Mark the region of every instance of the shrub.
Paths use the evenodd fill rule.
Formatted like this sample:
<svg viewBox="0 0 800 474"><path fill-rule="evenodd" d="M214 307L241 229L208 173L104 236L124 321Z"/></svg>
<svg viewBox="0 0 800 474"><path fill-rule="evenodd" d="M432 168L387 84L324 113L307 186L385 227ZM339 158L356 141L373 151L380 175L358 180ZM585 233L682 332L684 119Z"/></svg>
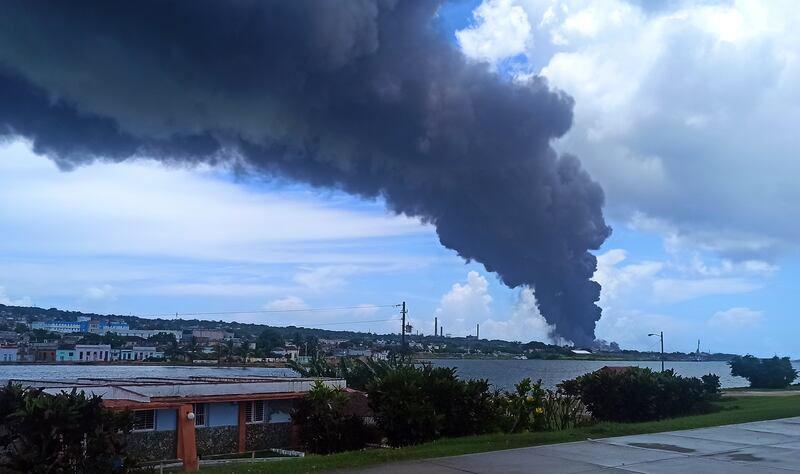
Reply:
<svg viewBox="0 0 800 474"><path fill-rule="evenodd" d="M315 453L323 454L363 448L366 443L367 432L362 421L359 417L347 414L348 406L350 401L348 395L344 390L331 388L318 381L306 395L299 402L292 414L292 419L300 427L300 440L307 451Z"/></svg>
<svg viewBox="0 0 800 474"><path fill-rule="evenodd" d="M116 412L103 407L101 398L97 396L88 397L82 392L61 393L54 395L47 394L37 389L31 389L9 384L0 390L0 472L19 473L41 473L50 472L73 473L94 473L125 472L137 466L134 460L124 454L124 435L131 431L132 419L130 412Z"/></svg>
<svg viewBox="0 0 800 474"><path fill-rule="evenodd" d="M460 381L453 368L416 367L409 365L401 365L389 369L376 377L367 386L370 406L374 409L377 424L382 429L391 445L398 446L418 443L435 439L441 436L459 436L489 432L494 428L495 407L492 393L486 380Z"/></svg>
<svg viewBox="0 0 800 474"><path fill-rule="evenodd" d="M387 438L390 445L399 446L414 444L435 439L439 436L442 415L437 413L425 388L426 380L421 370L410 365L394 369L374 380L367 387L370 407L374 410L376 422Z"/></svg>
<svg viewBox="0 0 800 474"><path fill-rule="evenodd" d="M515 385L515 390L510 393L499 392L495 395L496 415L499 429L506 432L517 432L543 429L545 425L544 404L546 392L541 386L541 379L533 384L529 378L525 378Z"/></svg>
<svg viewBox="0 0 800 474"><path fill-rule="evenodd" d="M736 356L729 362L732 376L740 376L749 380L751 388L774 388L776 389L785 388L797 378L798 373L793 367L788 357L780 358L776 356L769 359L760 359L750 355L743 356L745 357Z"/></svg>
<svg viewBox="0 0 800 474"><path fill-rule="evenodd" d="M548 390L543 400L544 425L546 430L556 431L570 428L578 425L584 421L586 409L579 397L567 393L561 389L554 391Z"/></svg>
<svg viewBox="0 0 800 474"><path fill-rule="evenodd" d="M624 370L600 370L560 384L561 389L568 395L578 396L595 419L627 422L653 420L685 414L706 411L710 406L709 402L719 397L719 378L715 376L706 376L702 379L677 376L672 370L656 372L646 368L631 367Z"/></svg>

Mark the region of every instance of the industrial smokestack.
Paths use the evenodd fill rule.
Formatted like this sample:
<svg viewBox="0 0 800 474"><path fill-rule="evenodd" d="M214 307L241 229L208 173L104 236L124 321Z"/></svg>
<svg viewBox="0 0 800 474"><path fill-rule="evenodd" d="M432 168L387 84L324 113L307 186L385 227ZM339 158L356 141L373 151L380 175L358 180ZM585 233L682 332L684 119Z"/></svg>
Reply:
<svg viewBox="0 0 800 474"><path fill-rule="evenodd" d="M416 217L435 227L440 242L466 259L480 262L510 287L533 287L541 313L560 336L582 347L591 344L599 315L599 285L591 280L597 261L592 254L611 233L602 216L603 192L573 156L559 156L550 145L571 127L573 100L536 76L521 82L501 78L484 64L467 61L436 25L439 1L302 0L245 2L144 0L136 2L8 0L0 17L0 138L23 137L65 169L96 161L120 161L146 156L172 164L222 163L250 173L343 191L369 199L381 198L392 212Z"/></svg>
<svg viewBox="0 0 800 474"><path fill-rule="evenodd" d="M437 335L438 327L438 317L435 317L434 332L434 336L435 338L438 334Z"/></svg>
<svg viewBox="0 0 800 474"><path fill-rule="evenodd" d="M479 341L480 337L480 326L481 325L477 324L476 331L476 337Z"/></svg>

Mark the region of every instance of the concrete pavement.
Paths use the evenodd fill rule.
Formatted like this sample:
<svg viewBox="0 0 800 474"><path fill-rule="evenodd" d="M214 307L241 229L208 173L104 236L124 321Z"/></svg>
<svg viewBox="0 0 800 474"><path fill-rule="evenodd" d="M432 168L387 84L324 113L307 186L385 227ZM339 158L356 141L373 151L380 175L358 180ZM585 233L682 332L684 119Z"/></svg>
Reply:
<svg viewBox="0 0 800 474"><path fill-rule="evenodd" d="M728 474L751 473L779 473L800 472L800 417L682 431L620 437L516 449L378 466L357 472L364 474L394 474L399 473L430 474L437 473L448 474L467 473L480 474L555 473L723 473Z"/></svg>

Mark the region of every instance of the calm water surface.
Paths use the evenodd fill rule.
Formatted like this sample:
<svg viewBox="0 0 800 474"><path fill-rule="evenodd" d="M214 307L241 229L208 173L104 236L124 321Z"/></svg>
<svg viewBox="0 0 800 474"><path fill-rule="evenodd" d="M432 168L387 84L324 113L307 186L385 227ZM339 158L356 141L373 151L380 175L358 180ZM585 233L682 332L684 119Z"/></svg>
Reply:
<svg viewBox="0 0 800 474"><path fill-rule="evenodd" d="M459 377L469 379L487 379L497 388L509 390L521 379L528 377L534 380L542 379L544 387L553 388L559 383L596 370L605 366L637 366L660 370L660 361L590 361L568 360L489 360L461 359L433 359L432 365L437 366L456 367ZM748 386L747 379L730 376L730 369L726 362L665 362L665 368L672 369L679 375L699 377L706 374L712 373L720 376L720 380L722 388L743 387ZM800 369L800 365L794 362L795 368Z"/></svg>
<svg viewBox="0 0 800 474"><path fill-rule="evenodd" d="M435 359L431 361L434 366L456 367L460 378L485 378L497 388L509 390L519 381L527 376L534 380L542 379L544 387L554 388L558 383L598 369L604 366L639 366L659 370L661 362L645 361L589 361L567 360L489 360L463 359ZM260 368L161 366L147 366L29 365L0 365L0 381L11 379L68 379L80 377L156 377L179 378L194 376L298 376L293 370L278 368ZM748 386L746 379L731 376L727 362L667 362L664 367L673 369L680 375L697 377L710 373L718 374L723 388ZM800 364L794 362L795 368L800 369Z"/></svg>

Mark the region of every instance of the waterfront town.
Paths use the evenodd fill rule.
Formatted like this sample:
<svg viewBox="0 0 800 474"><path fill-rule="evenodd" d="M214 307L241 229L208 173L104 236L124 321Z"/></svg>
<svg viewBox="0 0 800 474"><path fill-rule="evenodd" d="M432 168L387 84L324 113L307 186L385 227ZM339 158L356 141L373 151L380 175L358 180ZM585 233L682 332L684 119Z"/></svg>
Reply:
<svg viewBox="0 0 800 474"><path fill-rule="evenodd" d="M131 316L103 315L29 307L19 307L0 304L0 363L115 364L148 363L285 366L289 360L304 364L314 357L332 360L343 358L366 358L385 360L401 352L423 359L454 357L461 358L617 360L659 360L663 355L658 352L645 352L620 348L616 343L597 340L589 347L564 346L536 341L510 341L479 338L478 327L475 334L459 337L447 334L441 326L435 334L421 334L409 326L405 326L406 335L400 332L387 334L294 327L282 327L231 322L173 319L150 319ZM664 361L728 361L733 354L703 352L698 345L695 349L669 350L663 354Z"/></svg>

